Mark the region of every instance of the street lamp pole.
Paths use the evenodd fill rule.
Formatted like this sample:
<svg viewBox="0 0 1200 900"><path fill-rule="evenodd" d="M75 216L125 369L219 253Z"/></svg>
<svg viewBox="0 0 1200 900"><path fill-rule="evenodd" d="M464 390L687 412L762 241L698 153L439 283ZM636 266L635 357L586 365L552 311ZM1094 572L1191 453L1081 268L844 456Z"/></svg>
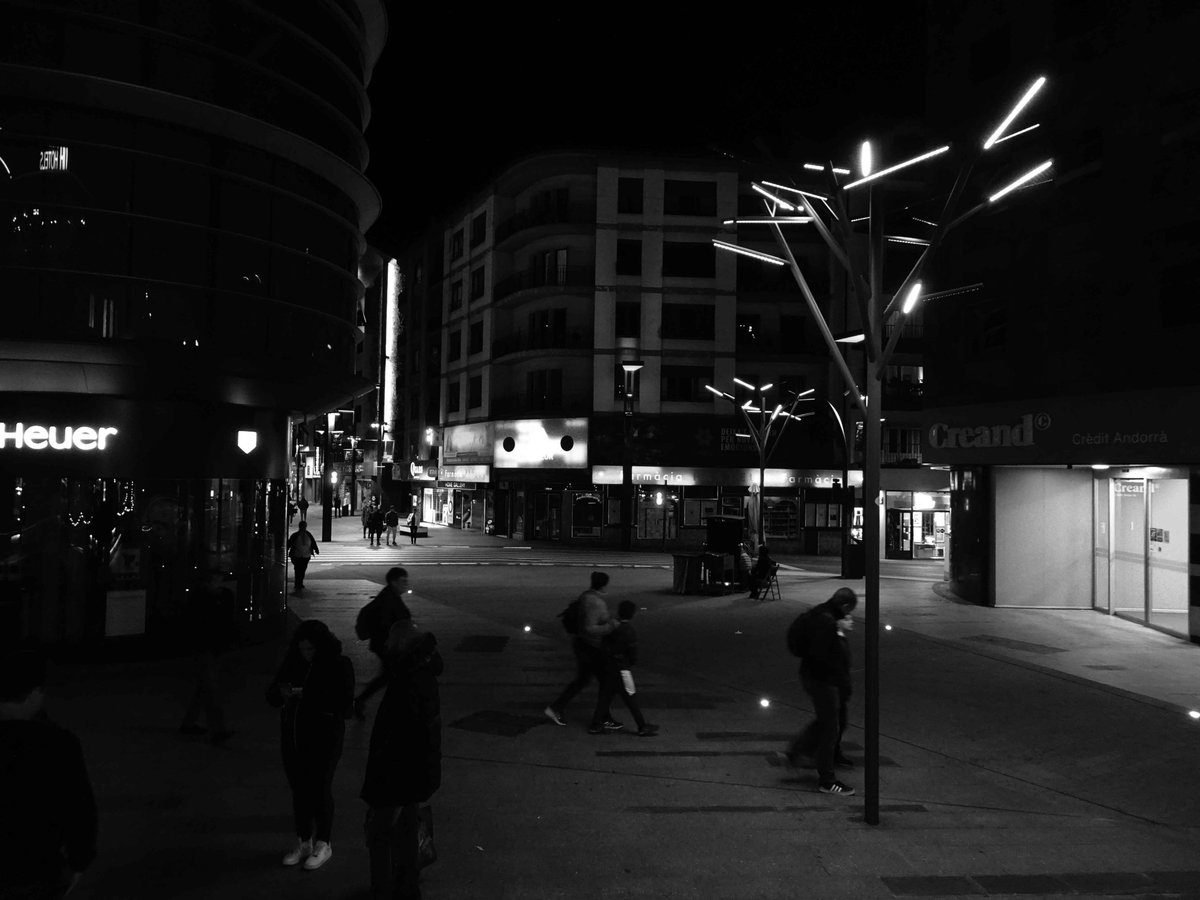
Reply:
<svg viewBox="0 0 1200 900"><path fill-rule="evenodd" d="M621 378L619 392L623 407L622 483L621 506L621 549L627 551L632 549L634 526L634 497L632 475L632 427L633 405L638 398L637 373L645 366L641 361L627 360L620 363Z"/></svg>
<svg viewBox="0 0 1200 900"><path fill-rule="evenodd" d="M321 481L322 485L321 493L322 513L322 542L331 542L333 510L332 469L330 462L332 446L332 433L337 413L331 412L326 415L326 426L323 444L323 461Z"/></svg>
<svg viewBox="0 0 1200 900"><path fill-rule="evenodd" d="M928 239L886 234L883 208L874 195L874 183L890 174L946 154L952 147L946 145L875 172L871 145L864 141L860 154L860 178L842 185L838 175L849 175L851 169L807 163L804 168L826 172L829 189L824 193L768 182L751 185L762 196L766 216L726 220L725 225L769 224L782 255L777 256L714 239L715 247L748 256L773 265L788 266L835 364L862 415L864 426L864 521L866 652L865 692L865 819L870 825L879 823L879 600L880 486L882 410L882 377L899 338L903 321L923 294L920 276L948 232L1022 185L1028 185L1052 167L1052 159L1041 163L962 214L954 214L977 157L999 144L1033 129L1008 132L1009 127L1047 80L1038 78L976 153L962 166L948 195L938 221L925 223L934 230ZM850 371L783 232L784 226L811 225L845 270L864 330L865 383L861 384ZM883 242L891 240L924 247L915 263L892 295L883 293ZM848 191L871 184L866 202L869 223L865 272L856 257L860 256L847 201Z"/></svg>

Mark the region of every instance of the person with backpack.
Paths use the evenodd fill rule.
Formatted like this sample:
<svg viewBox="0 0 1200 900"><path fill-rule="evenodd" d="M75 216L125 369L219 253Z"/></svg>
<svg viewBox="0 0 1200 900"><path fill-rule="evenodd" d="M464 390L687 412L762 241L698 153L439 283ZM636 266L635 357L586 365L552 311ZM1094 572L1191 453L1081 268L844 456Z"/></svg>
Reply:
<svg viewBox="0 0 1200 900"><path fill-rule="evenodd" d="M287 543L287 551L293 565L295 573L295 581L294 592L298 592L303 589L305 572L312 557L319 554L319 547L316 540L309 531L305 520L302 518L297 527L297 531L292 534Z"/></svg>
<svg viewBox="0 0 1200 900"><path fill-rule="evenodd" d="M384 512L377 506L372 509L368 517L369 546L382 546L381 542L384 530Z"/></svg>
<svg viewBox="0 0 1200 900"><path fill-rule="evenodd" d="M361 609L356 620L355 629L358 639L370 641L367 648L380 659L382 669L381 674L372 679L353 702L353 714L360 720L365 719L365 702L387 684L385 657L388 636L393 625L398 622L412 619L411 613L403 597L410 592L407 571L400 567L392 567L386 574L384 588L367 604Z"/></svg>
<svg viewBox="0 0 1200 900"><path fill-rule="evenodd" d="M572 648L576 665L576 676L564 689L557 699L544 709L544 714L557 725L566 725L563 713L567 704L593 679L602 685L607 659L602 643L603 638L616 629L618 622L610 618L604 591L610 578L605 572L593 571L590 577L590 587L560 614L564 627L572 636ZM624 725L606 717L601 723L602 730L609 732L621 731Z"/></svg>
<svg viewBox="0 0 1200 900"><path fill-rule="evenodd" d="M815 717L791 742L785 755L787 764L794 767L811 762L818 771L819 790L824 793L845 796L853 795L856 790L835 778L835 766L849 767L854 764L841 752L841 738L845 728L847 705L852 689L850 672L851 656L847 635L853 624L851 613L857 605L857 596L851 588L840 588L825 602L797 616L787 632L788 651L801 658L799 671L802 684L813 705Z"/></svg>
<svg viewBox="0 0 1200 900"><path fill-rule="evenodd" d="M387 531L387 544L391 546L397 546L397 533L399 522L399 515L393 504L387 511L384 517L384 520Z"/></svg>

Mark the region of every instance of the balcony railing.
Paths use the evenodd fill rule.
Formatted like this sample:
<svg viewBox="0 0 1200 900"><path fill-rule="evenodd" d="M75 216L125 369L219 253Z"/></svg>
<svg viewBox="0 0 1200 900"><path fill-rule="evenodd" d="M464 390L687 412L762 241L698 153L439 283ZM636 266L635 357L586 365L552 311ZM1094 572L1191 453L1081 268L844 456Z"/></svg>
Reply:
<svg viewBox="0 0 1200 900"><path fill-rule="evenodd" d="M492 359L515 353L542 350L559 350L590 349L592 345L592 334L590 330L555 331L544 329L529 332L519 331L504 336L492 342Z"/></svg>
<svg viewBox="0 0 1200 900"><path fill-rule="evenodd" d="M595 207L587 205L573 205L561 206L554 204L543 208L521 210L510 217L497 223L495 230L495 240L497 244L520 231L540 226L558 224L595 224Z"/></svg>
<svg viewBox="0 0 1200 900"><path fill-rule="evenodd" d="M589 287L595 284L594 271L593 267L561 265L552 268L548 272L542 269L516 273L501 280L494 286L493 293L494 299L498 300L523 290L552 287Z"/></svg>

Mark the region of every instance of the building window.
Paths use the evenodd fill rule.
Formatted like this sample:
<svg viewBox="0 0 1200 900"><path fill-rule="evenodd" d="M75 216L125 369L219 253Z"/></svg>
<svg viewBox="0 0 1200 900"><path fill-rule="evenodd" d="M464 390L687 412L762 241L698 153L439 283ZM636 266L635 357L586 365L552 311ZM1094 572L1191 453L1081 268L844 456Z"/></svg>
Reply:
<svg viewBox="0 0 1200 900"><path fill-rule="evenodd" d="M550 348L560 348L566 345L566 310L562 308L557 308L537 311L530 313L528 317L528 322L530 338L530 347L535 349Z"/></svg>
<svg viewBox="0 0 1200 900"><path fill-rule="evenodd" d="M549 411L561 409L562 405L562 369L557 369L537 370L527 373L527 402L529 409L536 411Z"/></svg>
<svg viewBox="0 0 1200 900"><path fill-rule="evenodd" d="M736 325L736 346L744 347L764 346L765 342L761 326L761 316L738 314Z"/></svg>
<svg viewBox="0 0 1200 900"><path fill-rule="evenodd" d="M664 277L701 277L710 278L715 277L715 247L709 242L668 242L663 243L663 269L662 273Z"/></svg>
<svg viewBox="0 0 1200 900"><path fill-rule="evenodd" d="M711 396L704 386L712 381L712 373L710 368L689 366L668 366L664 365L662 369L661 383L662 401L693 402L707 401Z"/></svg>
<svg viewBox="0 0 1200 900"><path fill-rule="evenodd" d="M920 460L920 430L915 428L891 427L885 429L883 437L884 445L883 449L885 456L884 462L894 462L904 460Z"/></svg>
<svg viewBox="0 0 1200 900"><path fill-rule="evenodd" d="M473 218L471 225L470 245L473 248L483 243L486 238L487 228L487 213L485 210Z"/></svg>
<svg viewBox="0 0 1200 900"><path fill-rule="evenodd" d="M469 331L469 341L468 354L477 354L483 352L484 325L483 321L477 321L470 324Z"/></svg>
<svg viewBox="0 0 1200 900"><path fill-rule="evenodd" d="M450 332L447 357L447 362L453 362L458 361L461 357L461 329L455 329Z"/></svg>
<svg viewBox="0 0 1200 900"><path fill-rule="evenodd" d="M460 279L453 282L450 289L450 309L453 310L461 308L463 303L463 281Z"/></svg>
<svg viewBox="0 0 1200 900"><path fill-rule="evenodd" d="M616 321L615 326L617 338L640 338L641 331L640 302L628 301L617 301L615 312Z"/></svg>
<svg viewBox="0 0 1200 900"><path fill-rule="evenodd" d="M664 188L664 214L703 217L712 217L716 215L717 205L716 182L666 180Z"/></svg>
<svg viewBox="0 0 1200 900"><path fill-rule="evenodd" d="M567 284L568 250L564 248L541 252L534 255L531 259L532 282L534 286L562 285Z"/></svg>
<svg viewBox="0 0 1200 900"><path fill-rule="evenodd" d="M462 229L458 229L451 237L450 253L451 259L456 259L462 256L464 251L464 234Z"/></svg>
<svg viewBox="0 0 1200 900"><path fill-rule="evenodd" d="M621 177L618 181L617 212L623 214L643 214L643 178Z"/></svg>
<svg viewBox="0 0 1200 900"><path fill-rule="evenodd" d="M482 375L477 375L470 378L468 384L468 409L475 409L482 406Z"/></svg>
<svg viewBox="0 0 1200 900"><path fill-rule="evenodd" d="M714 338L714 308L710 305L671 303L664 303L662 307L662 339L675 339L710 340Z"/></svg>
<svg viewBox="0 0 1200 900"><path fill-rule="evenodd" d="M638 276L642 275L642 241L638 239L618 239L616 255L616 275Z"/></svg>
<svg viewBox="0 0 1200 900"><path fill-rule="evenodd" d="M447 413L456 413L460 411L461 405L461 386L459 380L449 382L447 390Z"/></svg>
<svg viewBox="0 0 1200 900"><path fill-rule="evenodd" d="M483 297L485 284L485 267L481 266L471 271L470 279L470 296L473 301Z"/></svg>

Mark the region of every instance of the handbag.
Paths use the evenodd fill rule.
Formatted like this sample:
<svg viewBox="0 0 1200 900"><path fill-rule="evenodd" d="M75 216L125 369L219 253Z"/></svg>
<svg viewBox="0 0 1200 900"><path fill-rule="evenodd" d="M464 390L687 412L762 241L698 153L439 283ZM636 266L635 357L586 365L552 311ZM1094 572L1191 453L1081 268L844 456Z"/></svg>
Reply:
<svg viewBox="0 0 1200 900"><path fill-rule="evenodd" d="M418 813L417 841L418 847L418 868L422 869L434 863L438 858L433 839L433 826L431 805L419 806Z"/></svg>

